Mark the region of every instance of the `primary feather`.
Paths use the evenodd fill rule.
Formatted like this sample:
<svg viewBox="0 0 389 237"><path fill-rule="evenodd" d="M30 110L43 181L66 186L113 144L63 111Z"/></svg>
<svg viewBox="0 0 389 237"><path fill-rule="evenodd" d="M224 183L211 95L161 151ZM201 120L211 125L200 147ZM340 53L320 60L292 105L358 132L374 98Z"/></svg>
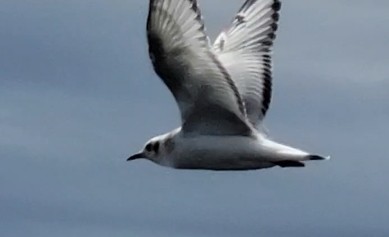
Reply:
<svg viewBox="0 0 389 237"><path fill-rule="evenodd" d="M277 22L279 18L278 12L281 6L279 0L247 0L236 15L230 27L219 35L214 44L214 49L219 59L230 74L236 85L245 104L246 111L248 118L253 125L260 123L265 116L270 104L271 99L272 79L272 69L271 58L273 42L277 28Z"/></svg>

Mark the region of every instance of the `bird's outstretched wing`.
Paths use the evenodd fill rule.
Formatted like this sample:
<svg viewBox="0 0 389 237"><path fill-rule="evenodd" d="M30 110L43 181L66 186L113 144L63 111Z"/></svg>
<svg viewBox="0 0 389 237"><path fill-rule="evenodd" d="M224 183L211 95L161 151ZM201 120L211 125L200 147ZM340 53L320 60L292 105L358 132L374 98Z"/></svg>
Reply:
<svg viewBox="0 0 389 237"><path fill-rule="evenodd" d="M149 54L156 72L170 90L177 102L181 113L182 123L184 133L197 133L211 135L248 135L251 131L251 127L246 117L244 104L234 83L229 73L214 53L204 30L204 26L196 0L150 0L149 13L147 24L147 34L149 46Z"/></svg>
<svg viewBox="0 0 389 237"><path fill-rule="evenodd" d="M228 72L235 83L245 104L247 116L250 121L253 125L259 124L264 117L269 107L271 98L272 78L272 70L271 59L272 47L279 17L278 11L280 10L281 4L279 0L247 0L236 15L230 27L219 35L214 44L214 49L219 59Z"/></svg>

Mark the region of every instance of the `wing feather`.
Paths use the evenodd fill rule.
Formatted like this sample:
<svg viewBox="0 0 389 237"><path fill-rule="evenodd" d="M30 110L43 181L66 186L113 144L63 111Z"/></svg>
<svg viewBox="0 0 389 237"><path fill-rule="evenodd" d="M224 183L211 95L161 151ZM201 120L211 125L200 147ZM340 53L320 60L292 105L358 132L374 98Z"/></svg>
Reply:
<svg viewBox="0 0 389 237"><path fill-rule="evenodd" d="M246 118L244 105L237 88L229 73L214 54L204 30L204 26L196 0L150 0L150 6L147 24L147 33L149 45L149 54L156 72L169 89L177 101L181 114L184 133L197 133L215 135L249 134L252 130Z"/></svg>
<svg viewBox="0 0 389 237"><path fill-rule="evenodd" d="M270 104L271 99L272 81L272 66L271 61L272 47L279 18L279 12L281 5L280 1L276 0L247 0L238 12L233 21L231 27L219 35L214 44L214 49L219 59L229 72L237 87L245 104L247 116L250 121L254 126L260 123L265 116Z"/></svg>

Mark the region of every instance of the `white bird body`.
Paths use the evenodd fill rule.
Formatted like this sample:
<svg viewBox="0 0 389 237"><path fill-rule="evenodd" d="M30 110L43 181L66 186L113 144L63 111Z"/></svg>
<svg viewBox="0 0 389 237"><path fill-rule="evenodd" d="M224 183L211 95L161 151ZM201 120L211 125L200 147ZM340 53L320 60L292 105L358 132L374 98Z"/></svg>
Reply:
<svg viewBox="0 0 389 237"><path fill-rule="evenodd" d="M320 159L320 157L313 156L308 153L298 149L277 143L268 139L259 133L254 134L251 136L227 136L199 135L189 136L184 133L178 128L169 133L151 139L150 144L159 142L160 146L158 156L151 156L150 160L164 166L180 169L197 169L220 170L249 170L254 169L269 168L276 165L283 166L289 166L299 167L304 165L300 161L315 159Z"/></svg>
<svg viewBox="0 0 389 237"><path fill-rule="evenodd" d="M246 0L232 22L232 26L220 34L213 46L205 33L205 29L196 0L150 0L150 5L147 23L147 32L150 57L156 72L174 96L180 110L182 123L180 127L168 133L152 138L139 153L132 156L127 160L145 158L161 165L181 169L236 170L245 170L267 168L275 166L286 167L303 167L306 160L321 160L326 158L274 142L255 128L261 125L270 104L272 79L271 53L279 16L280 0Z"/></svg>

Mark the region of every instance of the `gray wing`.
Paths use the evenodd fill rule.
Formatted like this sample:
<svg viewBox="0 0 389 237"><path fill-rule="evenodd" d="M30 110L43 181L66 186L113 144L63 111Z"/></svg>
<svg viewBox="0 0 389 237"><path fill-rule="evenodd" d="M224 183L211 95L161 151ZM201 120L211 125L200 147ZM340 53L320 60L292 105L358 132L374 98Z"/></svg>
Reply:
<svg viewBox="0 0 389 237"><path fill-rule="evenodd" d="M250 121L254 126L260 123L265 116L270 104L271 99L272 79L272 71L271 58L273 42L277 28L278 14L281 4L279 0L247 0L241 8L232 23L231 27L219 35L214 44L214 49L219 59L229 72L237 87L245 104L247 116Z"/></svg>
<svg viewBox="0 0 389 237"><path fill-rule="evenodd" d="M196 0L150 0L149 13L147 24L147 34L149 46L149 54L156 72L169 89L175 98L180 110L183 130L186 133L196 133L212 135L229 135L236 134L245 135L250 133L251 127L245 115L245 107L237 89L229 74L214 54L204 30L204 26Z"/></svg>

